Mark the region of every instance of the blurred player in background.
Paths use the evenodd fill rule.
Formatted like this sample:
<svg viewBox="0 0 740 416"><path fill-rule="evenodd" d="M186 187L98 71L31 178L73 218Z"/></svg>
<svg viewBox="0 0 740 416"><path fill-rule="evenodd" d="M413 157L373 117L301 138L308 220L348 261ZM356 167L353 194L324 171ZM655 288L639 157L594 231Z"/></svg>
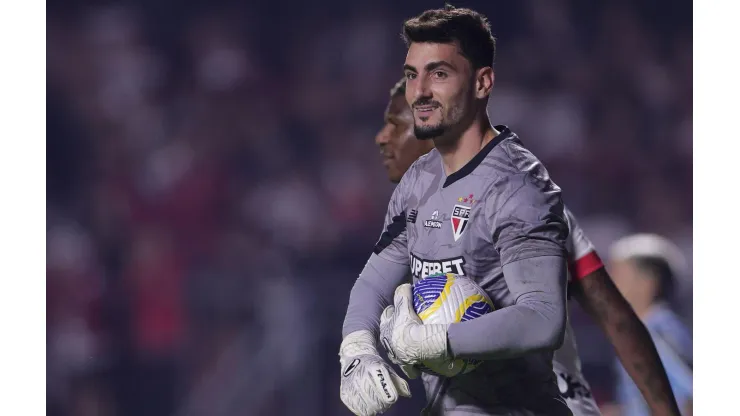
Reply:
<svg viewBox="0 0 740 416"><path fill-rule="evenodd" d="M425 410L428 414L479 415L571 415L570 411L560 395L552 367L553 352L562 345L566 326L566 239L568 231L560 191L538 159L523 147L517 136L505 126L492 126L485 111L493 83L493 60L496 46L486 19L476 11L448 7L428 11L404 23L404 38L408 47L404 70L406 77L406 101L412 107L415 137L434 141L435 148L412 164L394 191L386 214L385 229L352 290L344 324L340 357L342 377L339 397L356 414L375 414L386 411L400 396L408 393L408 386L377 353L377 331L395 364L410 366L425 360L458 358L484 361L475 371L449 378L423 373L422 377L429 404ZM415 282L433 273L448 272L468 276L487 292L498 309L476 319L449 325L422 325L412 306L409 270Z"/></svg>
<svg viewBox="0 0 740 416"><path fill-rule="evenodd" d="M417 159L426 154L434 148L434 142L429 140L418 140L414 135L414 123L412 111L405 99L405 78L402 78L391 90L391 98L386 108L383 127L374 140L379 147L388 176L391 182L395 184L399 183L404 174Z"/></svg>
<svg viewBox="0 0 740 416"><path fill-rule="evenodd" d="M564 208L570 229L567 244L570 273L570 292L600 325L611 341L633 380L637 383L650 408L653 415L677 415L678 411L663 368L649 334L642 323L613 283L596 251L571 212ZM434 142L426 140L417 140L414 135L413 114L405 99L405 79L401 79L391 90L391 97L384 116L384 125L374 140L379 147L388 176L392 183L397 183L415 160L431 151ZM600 414L581 369L581 365L572 328L568 324L564 344L554 355L553 364L561 392L573 414L577 416L596 415Z"/></svg>
<svg viewBox="0 0 740 416"><path fill-rule="evenodd" d="M685 259L677 247L663 237L650 234L639 234L623 238L616 242L610 250L610 266L616 285L644 323L653 339L668 376L671 386L684 415L691 414L693 391L693 374L692 367L693 353L691 333L676 314L671 310L666 301L676 278L685 268ZM638 416L651 414L633 381L629 378L623 366L617 363L617 398L623 414Z"/></svg>

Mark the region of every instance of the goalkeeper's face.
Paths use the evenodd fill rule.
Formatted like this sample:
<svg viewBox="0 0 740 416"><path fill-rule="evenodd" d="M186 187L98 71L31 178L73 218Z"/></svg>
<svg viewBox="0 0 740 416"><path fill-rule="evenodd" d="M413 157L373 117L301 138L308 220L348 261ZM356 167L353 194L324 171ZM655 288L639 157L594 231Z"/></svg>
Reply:
<svg viewBox="0 0 740 416"><path fill-rule="evenodd" d="M403 96L399 95L392 98L386 109L384 119L384 125L375 138L375 142L379 147L389 179L394 183L398 183L404 174L415 160L430 151L433 147L433 142L416 140L414 136L414 122L412 113Z"/></svg>
<svg viewBox="0 0 740 416"><path fill-rule="evenodd" d="M406 100L413 110L414 132L417 138L422 140L449 137L462 133L475 117L475 96L472 64L460 53L457 43L439 43L425 42L411 44L408 51L404 68L406 79Z"/></svg>

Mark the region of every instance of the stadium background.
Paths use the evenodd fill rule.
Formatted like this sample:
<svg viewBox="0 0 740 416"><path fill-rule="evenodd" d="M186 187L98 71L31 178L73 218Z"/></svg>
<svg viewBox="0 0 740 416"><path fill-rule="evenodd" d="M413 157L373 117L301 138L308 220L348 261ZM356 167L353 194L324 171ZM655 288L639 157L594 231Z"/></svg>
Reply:
<svg viewBox="0 0 740 416"><path fill-rule="evenodd" d="M387 182L373 138L380 126L390 87L400 78L405 49L398 35L403 19L443 3L423 1L325 2L243 1L130 1L117 3L72 0L47 3L47 401L50 415L213 415L348 415L338 397L340 328L350 289L378 236L392 185ZM689 1L453 1L487 14L498 41L495 87L489 111L494 122L509 125L546 164L584 228L603 253L613 239L635 231L659 232L671 238L692 258L692 41ZM576 309L573 316L586 373L600 402L612 399L611 347L588 317ZM673 302L690 326L692 275L684 275ZM398 403L388 415L418 414L424 396L415 383L416 398Z"/></svg>

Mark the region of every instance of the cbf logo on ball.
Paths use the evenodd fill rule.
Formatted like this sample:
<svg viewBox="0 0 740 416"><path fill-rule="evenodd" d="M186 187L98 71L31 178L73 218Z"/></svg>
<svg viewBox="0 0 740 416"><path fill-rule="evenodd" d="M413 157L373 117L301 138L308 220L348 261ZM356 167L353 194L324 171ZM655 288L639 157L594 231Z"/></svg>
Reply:
<svg viewBox="0 0 740 416"><path fill-rule="evenodd" d="M451 221L453 233L454 240L457 241L461 236L465 230L467 225L469 221L470 212L471 208L466 206L460 205L455 205L451 217Z"/></svg>

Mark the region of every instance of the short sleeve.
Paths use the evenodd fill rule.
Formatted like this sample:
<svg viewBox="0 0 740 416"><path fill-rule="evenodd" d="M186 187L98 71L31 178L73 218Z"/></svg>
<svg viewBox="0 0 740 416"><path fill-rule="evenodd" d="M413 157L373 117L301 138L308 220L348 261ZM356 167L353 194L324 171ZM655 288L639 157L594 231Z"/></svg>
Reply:
<svg viewBox="0 0 740 416"><path fill-rule="evenodd" d="M374 253L379 256L391 262L403 264L409 264L407 241L407 224L409 220L409 215L406 202L410 189L411 175L407 172L395 189L390 200L385 218L383 231L374 248Z"/></svg>
<svg viewBox="0 0 740 416"><path fill-rule="evenodd" d="M487 210L494 245L501 258L501 265L524 259L542 256L566 256L566 241L568 234L568 228L565 218L560 189L551 181L542 167L539 175L535 175L530 171L514 174L494 188L487 200Z"/></svg>
<svg viewBox="0 0 740 416"><path fill-rule="evenodd" d="M568 262L570 274L575 280L579 280L585 277L604 266L602 261L597 253L593 244L588 238L572 212L566 207L564 207L564 212L569 229L569 233L566 246L568 253Z"/></svg>

